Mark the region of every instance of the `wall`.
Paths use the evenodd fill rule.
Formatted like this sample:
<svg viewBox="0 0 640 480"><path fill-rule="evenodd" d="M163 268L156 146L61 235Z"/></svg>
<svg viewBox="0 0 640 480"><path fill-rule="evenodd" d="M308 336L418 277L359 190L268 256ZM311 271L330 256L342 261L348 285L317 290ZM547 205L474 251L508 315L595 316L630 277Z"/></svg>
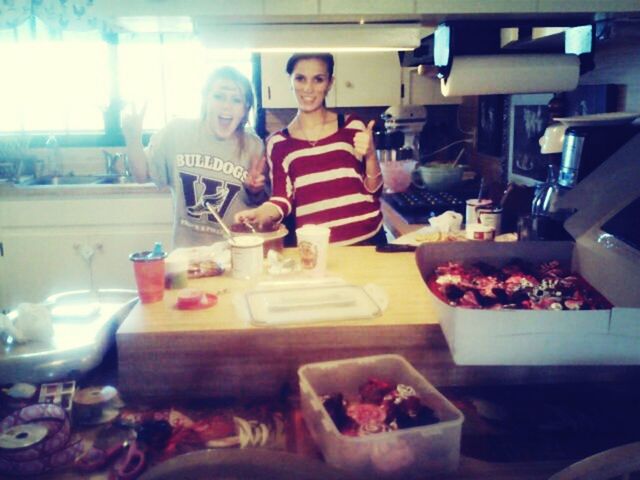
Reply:
<svg viewBox="0 0 640 480"><path fill-rule="evenodd" d="M584 74L581 78L580 84L602 84L606 83L624 85L626 91L619 106L619 111L640 112L640 23L631 23L614 25L611 39L597 44L595 59L596 68L591 72Z"/></svg>

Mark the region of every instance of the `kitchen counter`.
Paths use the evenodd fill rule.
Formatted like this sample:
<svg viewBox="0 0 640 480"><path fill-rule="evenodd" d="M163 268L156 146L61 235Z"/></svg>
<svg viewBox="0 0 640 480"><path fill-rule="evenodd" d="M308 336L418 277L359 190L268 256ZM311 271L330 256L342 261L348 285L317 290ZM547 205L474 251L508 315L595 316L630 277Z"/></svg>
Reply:
<svg viewBox="0 0 640 480"><path fill-rule="evenodd" d="M91 196L114 195L124 195L151 194L164 193L169 194L169 189L165 187L161 189L152 183L97 184L59 185L27 186L17 186L11 183L0 183L0 198L17 199L36 199L40 197Z"/></svg>
<svg viewBox="0 0 640 480"><path fill-rule="evenodd" d="M222 291L217 305L209 309L196 311L180 311L175 308L177 291L167 291L162 302L135 306L117 332L118 359L121 392L132 397L179 397L187 391L194 397L263 395L272 395L297 382L297 370L300 365L310 362L385 353L401 354L436 386L517 384L591 381L640 380L640 368L620 366L553 366L537 367L517 366L462 367L454 364L433 309L429 303L412 253L376 253L373 247L330 247L328 270L355 285L373 283L383 288L388 296L389 305L382 315L370 320L356 320L319 324L301 324L273 327L256 327L237 316L232 299L250 288L249 282L233 279L227 272L223 276L190 281L190 287L212 292ZM287 250L285 254L296 257L297 250Z"/></svg>
<svg viewBox="0 0 640 480"><path fill-rule="evenodd" d="M381 206L381 210L383 214L383 219L384 225L389 232L396 238L416 230L424 226L421 224L410 224L392 207L382 198L380 202Z"/></svg>

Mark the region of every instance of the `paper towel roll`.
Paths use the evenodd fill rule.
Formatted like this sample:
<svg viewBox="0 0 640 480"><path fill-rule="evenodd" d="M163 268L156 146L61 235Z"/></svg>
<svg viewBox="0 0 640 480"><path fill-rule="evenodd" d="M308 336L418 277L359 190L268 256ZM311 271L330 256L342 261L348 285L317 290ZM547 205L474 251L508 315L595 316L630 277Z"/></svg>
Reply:
<svg viewBox="0 0 640 480"><path fill-rule="evenodd" d="M447 78L441 80L441 89L443 96L527 93L557 92L573 90L577 87L579 76L579 60L577 56L572 54L526 54L510 55L487 55L454 57L452 63L451 70Z"/></svg>

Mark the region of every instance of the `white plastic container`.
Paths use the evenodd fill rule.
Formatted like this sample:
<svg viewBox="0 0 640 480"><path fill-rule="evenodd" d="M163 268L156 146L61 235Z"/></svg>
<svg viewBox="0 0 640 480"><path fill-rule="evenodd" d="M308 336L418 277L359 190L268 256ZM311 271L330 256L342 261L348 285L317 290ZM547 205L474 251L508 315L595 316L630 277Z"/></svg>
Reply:
<svg viewBox="0 0 640 480"><path fill-rule="evenodd" d="M232 274L234 278L243 279L251 279L261 274L263 269L263 239L259 237L246 235L242 236L234 237L231 243L231 254Z"/></svg>
<svg viewBox="0 0 640 480"><path fill-rule="evenodd" d="M302 412L311 435L321 450L327 463L365 478L421 478L430 474L453 471L458 467L459 459L461 430L463 415L400 355L380 355L303 365L298 371ZM434 410L440 420L437 424L357 437L342 435L323 406L322 396L340 392L347 398L357 397L358 388L372 377L412 386L423 403Z"/></svg>

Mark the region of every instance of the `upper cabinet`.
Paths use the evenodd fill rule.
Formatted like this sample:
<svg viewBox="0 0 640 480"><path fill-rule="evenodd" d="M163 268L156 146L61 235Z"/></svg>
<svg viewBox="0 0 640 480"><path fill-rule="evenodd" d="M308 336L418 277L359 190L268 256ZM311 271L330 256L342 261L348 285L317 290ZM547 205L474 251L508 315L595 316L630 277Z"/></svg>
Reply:
<svg viewBox="0 0 640 480"><path fill-rule="evenodd" d="M334 90L336 90L336 107L359 107L396 105L400 103L401 95L401 70L399 58L396 52L370 52L352 53L340 52L335 55L336 65Z"/></svg>
<svg viewBox="0 0 640 480"><path fill-rule="evenodd" d="M287 60L290 55L289 53L262 53L260 59L261 88L262 106L266 108L295 108L295 102L290 81L285 69Z"/></svg>
<svg viewBox="0 0 640 480"><path fill-rule="evenodd" d="M400 103L401 93L401 70L398 55L394 52L363 52L353 53L339 52L334 54L335 65L334 70L335 82L326 100L327 107L348 107L387 106ZM297 108L289 77L285 70L290 53L262 53L261 58L262 105L266 108Z"/></svg>
<svg viewBox="0 0 640 480"><path fill-rule="evenodd" d="M101 18L108 17L115 20L142 17L154 17L165 21L157 23L158 27L172 28L169 18L189 18L197 25L204 21L214 20L220 23L284 23L337 22L341 23L360 20L381 22L386 21L411 20L433 25L454 15L459 20L473 18L478 15L491 15L492 19L511 18L515 15L553 14L565 17L597 13L617 13L624 14L640 11L640 6L637 0L460 0L245 0L191 0L182 2L161 0L131 0L127 1L97 1L90 12ZM143 28L150 28L148 22Z"/></svg>
<svg viewBox="0 0 640 480"><path fill-rule="evenodd" d="M261 83L262 105L265 108L297 108L297 104L295 100L289 76L286 72L286 63L292 53L263 53L261 56ZM327 98L327 106L332 107L336 105L335 93L335 89L332 89Z"/></svg>

